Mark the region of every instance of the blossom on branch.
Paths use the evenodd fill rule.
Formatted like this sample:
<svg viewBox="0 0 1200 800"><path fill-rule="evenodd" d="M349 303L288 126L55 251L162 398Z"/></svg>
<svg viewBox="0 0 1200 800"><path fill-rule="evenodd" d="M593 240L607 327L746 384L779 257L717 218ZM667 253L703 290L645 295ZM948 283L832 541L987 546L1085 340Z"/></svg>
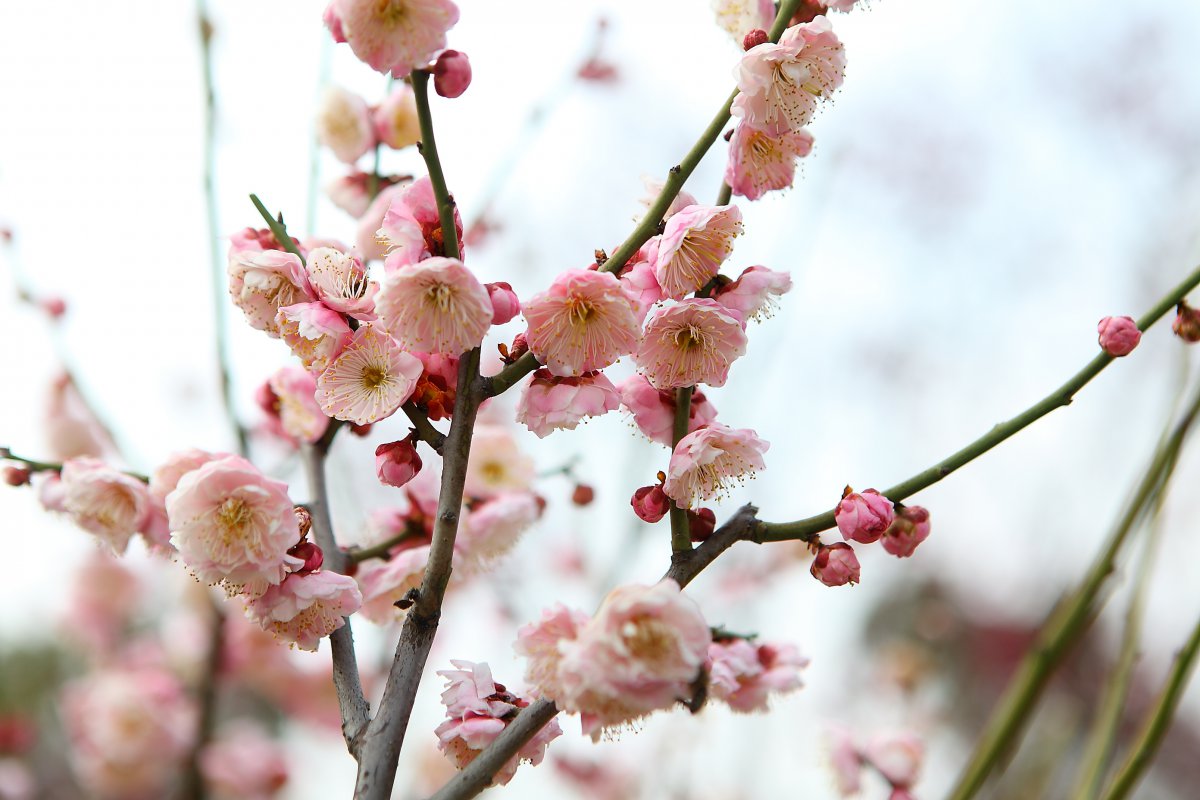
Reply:
<svg viewBox="0 0 1200 800"><path fill-rule="evenodd" d="M701 288L718 273L721 266L733 251L733 240L743 232L742 215L736 205L714 206L692 205L682 209L667 221L654 255L655 276L666 298L678 299Z"/></svg>
<svg viewBox="0 0 1200 800"><path fill-rule="evenodd" d="M810 661L801 656L795 646L790 644L755 644L740 637L712 642L709 648L710 696L727 703L735 712L767 711L769 695L791 692L803 686L799 673Z"/></svg>
<svg viewBox="0 0 1200 800"><path fill-rule="evenodd" d="M479 345L492 323L493 309L486 289L458 259L433 257L412 265L403 266L390 271L385 278L376 303L381 325L405 348L427 353L437 353L457 356Z"/></svg>
<svg viewBox="0 0 1200 800"><path fill-rule="evenodd" d="M778 306L777 298L793 289L791 277L786 273L774 271L762 266L752 266L745 269L737 279L716 291L712 297L720 304L738 313L743 320L759 320L770 317Z"/></svg>
<svg viewBox="0 0 1200 800"><path fill-rule="evenodd" d="M427 65L437 52L445 48L447 31L457 23L459 16L458 6L448 0L333 0L326 14L327 24L336 39L340 33L359 59L377 71L403 77L412 70Z"/></svg>
<svg viewBox="0 0 1200 800"><path fill-rule="evenodd" d="M617 385L623 405L632 416L640 432L652 441L672 447L676 395L675 391L656 389L642 374L634 374ZM693 391L690 402L688 428L686 433L690 433L714 421L718 411L699 389Z"/></svg>
<svg viewBox="0 0 1200 800"><path fill-rule="evenodd" d="M378 285L370 280L362 261L352 253L346 254L331 247L316 247L309 252L306 264L310 284L320 300L329 308L363 321L375 320L374 305Z"/></svg>
<svg viewBox="0 0 1200 800"><path fill-rule="evenodd" d="M637 343L639 325L635 313L635 301L612 273L576 269L564 272L557 276L546 291L536 294L521 306L529 327L527 337L530 350L555 376L567 377L605 368L622 356L633 352Z"/></svg>
<svg viewBox="0 0 1200 800"><path fill-rule="evenodd" d="M344 316L320 302L310 302L281 307L277 312L276 323L280 337L306 369L321 373L337 355L350 343L353 333Z"/></svg>
<svg viewBox="0 0 1200 800"><path fill-rule="evenodd" d="M655 310L648 319L635 356L639 369L653 386L663 390L692 386L702 383L718 387L725 384L731 363L746 352L747 340L740 315L713 300L690 298L673 305Z"/></svg>
<svg viewBox="0 0 1200 800"><path fill-rule="evenodd" d="M845 540L869 544L878 540L893 522L895 515L892 502L874 489L868 489L861 493L854 492L850 487L846 487L842 499L835 511L835 520L838 528Z"/></svg>
<svg viewBox="0 0 1200 800"><path fill-rule="evenodd" d="M718 422L687 435L673 449L663 490L682 508L691 508L699 502L721 496L735 483L740 483L748 476L764 468L763 454L769 447L769 443L760 439L752 429L732 429Z"/></svg>
<svg viewBox="0 0 1200 800"><path fill-rule="evenodd" d="M313 572L297 572L287 575L283 581L266 589L262 594L247 601L246 612L249 619L280 638L293 643L301 649L316 652L320 639L345 625L345 617L359 610L364 600L354 579L336 572L320 570Z"/></svg>
<svg viewBox="0 0 1200 800"><path fill-rule="evenodd" d="M318 377L318 400L323 411L330 416L362 425L376 422L393 414L412 393L423 367L419 359L401 349L392 337L368 324L356 331L350 343Z"/></svg>
<svg viewBox="0 0 1200 800"><path fill-rule="evenodd" d="M281 250L247 251L231 257L228 271L230 282L229 291L235 305L241 309L252 328L263 331L275 339L280 335L276 319L279 308L316 300L300 257Z"/></svg>
<svg viewBox="0 0 1200 800"><path fill-rule="evenodd" d="M754 201L769 191L786 189L792 186L795 177L796 159L810 155L814 139L807 129L787 131L775 136L754 128L743 121L738 124L730 141L729 157L724 178L734 194Z"/></svg>
<svg viewBox="0 0 1200 800"><path fill-rule="evenodd" d="M588 372L576 377L557 378L543 368L536 371L522 392L516 411L516 421L524 424L540 438L544 438L556 430L564 429L571 430L588 417L599 416L620 407L620 396L616 388L602 372Z"/></svg>
<svg viewBox="0 0 1200 800"><path fill-rule="evenodd" d="M68 513L76 525L99 538L117 555L124 552L131 537L145 526L151 507L151 498L146 484L94 458L82 457L66 461L61 472L62 509Z"/></svg>
<svg viewBox="0 0 1200 800"><path fill-rule="evenodd" d="M442 228L438 206L430 179L426 176L388 193L389 199L376 233L378 240L383 243L387 257L384 268L389 272L437 256L445 256L445 233ZM462 251L462 220L456 205L454 215L457 240L460 244L460 258L464 257ZM369 211L363 221L373 216Z"/></svg>

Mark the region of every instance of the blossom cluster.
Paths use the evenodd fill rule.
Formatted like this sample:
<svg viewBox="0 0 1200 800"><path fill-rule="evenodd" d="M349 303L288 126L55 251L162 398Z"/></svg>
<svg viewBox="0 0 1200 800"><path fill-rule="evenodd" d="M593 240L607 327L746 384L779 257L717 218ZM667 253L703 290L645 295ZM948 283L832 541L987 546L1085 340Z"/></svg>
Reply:
<svg viewBox="0 0 1200 800"><path fill-rule="evenodd" d="M828 545L818 542L814 543L815 556L810 570L813 576L828 586L835 586L858 583L860 574L860 564L849 541L868 544L879 541L886 552L899 558L909 557L930 534L929 511L923 507L896 504L872 488L859 493L847 486L835 511L835 522L845 541Z"/></svg>

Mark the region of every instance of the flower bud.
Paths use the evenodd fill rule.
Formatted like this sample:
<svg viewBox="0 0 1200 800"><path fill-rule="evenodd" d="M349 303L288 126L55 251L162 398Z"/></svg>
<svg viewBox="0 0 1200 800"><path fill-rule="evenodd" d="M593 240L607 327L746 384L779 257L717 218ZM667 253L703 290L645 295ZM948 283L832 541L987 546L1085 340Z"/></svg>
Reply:
<svg viewBox="0 0 1200 800"><path fill-rule="evenodd" d="M1189 306L1184 300L1177 305L1177 316L1172 325L1172 329L1175 334L1188 343L1200 342L1200 311Z"/></svg>
<svg viewBox="0 0 1200 800"><path fill-rule="evenodd" d="M643 487L636 490L630 503L638 517L649 523L655 523L661 520L668 512L670 508L670 500L663 491L662 484Z"/></svg>
<svg viewBox="0 0 1200 800"><path fill-rule="evenodd" d="M66 302L60 297L54 296L50 296L41 299L38 304L41 310L53 319L59 319L65 314L67 309Z"/></svg>
<svg viewBox="0 0 1200 800"><path fill-rule="evenodd" d="M1110 316L1102 319L1098 324L1099 344L1108 355L1115 357L1122 357L1129 354L1138 344L1142 335L1135 322L1132 318L1127 316L1115 317Z"/></svg>
<svg viewBox="0 0 1200 800"><path fill-rule="evenodd" d="M870 544L879 539L892 523L894 519L893 503L873 489L869 489L860 494L855 492L847 486L835 513L836 524L844 539L857 541L864 544Z"/></svg>
<svg viewBox="0 0 1200 800"><path fill-rule="evenodd" d="M368 423L362 424L351 422L349 425L349 429L351 433L359 437L364 438L369 435L373 427L374 423Z"/></svg>
<svg viewBox="0 0 1200 800"><path fill-rule="evenodd" d="M31 476L31 470L25 467L8 466L4 468L4 481L8 486L17 487L29 485Z"/></svg>
<svg viewBox="0 0 1200 800"><path fill-rule="evenodd" d="M851 546L845 543L837 543L827 546L821 545L810 568L811 575L827 586L836 586L859 583L860 566Z"/></svg>
<svg viewBox="0 0 1200 800"><path fill-rule="evenodd" d="M295 571L300 573L312 572L319 569L323 563L323 553L319 546L306 540L304 540L288 550L288 554L304 561L304 565Z"/></svg>
<svg viewBox="0 0 1200 800"><path fill-rule="evenodd" d="M378 478L382 484L398 487L405 485L421 470L422 463L415 446L414 436L410 436L402 440L380 445L376 450L376 465Z"/></svg>
<svg viewBox="0 0 1200 800"><path fill-rule="evenodd" d="M689 509L687 515L689 526L689 534L691 542L701 542L707 539L714 532L716 520L715 514L710 508L701 508L694 511Z"/></svg>
<svg viewBox="0 0 1200 800"><path fill-rule="evenodd" d="M294 509L294 514L296 518L298 527L299 535L302 538L306 537L311 529L312 523L312 517L310 511L306 508L302 506L296 506Z"/></svg>
<svg viewBox="0 0 1200 800"><path fill-rule="evenodd" d="M455 50L449 49L442 52L437 59L432 71L434 76L434 87L437 94L443 97L453 99L463 94L470 85L472 75L469 60L465 54Z"/></svg>
<svg viewBox="0 0 1200 800"><path fill-rule="evenodd" d="M758 45L763 44L769 41L769 37L767 32L761 29L754 29L747 33L743 39L743 48L747 51Z"/></svg>
<svg viewBox="0 0 1200 800"><path fill-rule="evenodd" d="M575 486L571 498L573 503L578 506L586 506L593 502L595 495L595 490L589 485L580 483Z"/></svg>
<svg viewBox="0 0 1200 800"><path fill-rule="evenodd" d="M921 506L902 506L897 513L895 519L883 536L881 542L883 549L892 555L902 558L911 556L919 544L928 538L930 531L929 512Z"/></svg>
<svg viewBox="0 0 1200 800"><path fill-rule="evenodd" d="M512 343L508 349L508 355L509 363L514 362L529 351L527 337L525 333L520 333L515 336Z"/></svg>
<svg viewBox="0 0 1200 800"><path fill-rule="evenodd" d="M508 282L496 282L485 284L493 310L492 325L499 325L505 324L516 316L520 310L520 301Z"/></svg>

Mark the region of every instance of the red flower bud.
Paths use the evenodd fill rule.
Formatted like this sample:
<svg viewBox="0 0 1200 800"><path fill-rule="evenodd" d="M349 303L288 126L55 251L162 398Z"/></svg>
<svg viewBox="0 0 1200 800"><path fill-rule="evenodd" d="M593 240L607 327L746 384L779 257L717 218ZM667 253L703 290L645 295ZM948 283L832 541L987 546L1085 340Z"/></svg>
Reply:
<svg viewBox="0 0 1200 800"><path fill-rule="evenodd" d="M894 556L902 558L911 556L919 544L929 537L930 530L929 513L925 508L918 506L905 506L898 510L894 521L882 538L881 542L883 549Z"/></svg>
<svg viewBox="0 0 1200 800"><path fill-rule="evenodd" d="M593 502L595 495L595 491L591 486L580 483L575 486L572 495L572 501L575 505L582 506L586 506Z"/></svg>
<svg viewBox="0 0 1200 800"><path fill-rule="evenodd" d="M422 462L416 450L414 437L410 436L400 441L379 445L376 450L376 461L377 475L382 484L401 487L413 478L421 470Z"/></svg>
<svg viewBox="0 0 1200 800"><path fill-rule="evenodd" d="M304 565L295 571L304 573L319 570L323 563L323 551L316 545L307 541L303 541L288 550L288 554L304 561Z"/></svg>
<svg viewBox="0 0 1200 800"><path fill-rule="evenodd" d="M701 542L707 539L714 532L716 519L713 510L706 508L687 511L690 538L692 542Z"/></svg>
<svg viewBox="0 0 1200 800"><path fill-rule="evenodd" d="M664 493L661 485L656 485L638 488L631 499L631 504L638 517L647 522L652 523L660 521L668 512L670 508L670 500Z"/></svg>
<svg viewBox="0 0 1200 800"><path fill-rule="evenodd" d="M848 544L839 542L829 546L821 545L810 568L811 574L828 587L859 583L860 573L860 566L852 548Z"/></svg>
<svg viewBox="0 0 1200 800"><path fill-rule="evenodd" d="M748 51L754 47L769 41L769 37L767 32L761 29L753 29L744 36L743 43L744 50Z"/></svg>
<svg viewBox="0 0 1200 800"><path fill-rule="evenodd" d="M30 484L31 470L25 467L6 466L4 470L4 480L7 485L14 487L24 486Z"/></svg>
<svg viewBox="0 0 1200 800"><path fill-rule="evenodd" d="M432 71L434 76L434 88L438 95L447 98L456 98L462 95L470 85L472 74L468 56L458 51L449 49L442 52L437 59Z"/></svg>

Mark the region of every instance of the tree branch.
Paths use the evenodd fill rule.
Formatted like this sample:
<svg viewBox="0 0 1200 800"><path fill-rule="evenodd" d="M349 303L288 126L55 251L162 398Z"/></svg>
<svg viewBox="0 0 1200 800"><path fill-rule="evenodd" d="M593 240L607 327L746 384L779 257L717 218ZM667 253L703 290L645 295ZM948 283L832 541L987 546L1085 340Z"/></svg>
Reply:
<svg viewBox="0 0 1200 800"><path fill-rule="evenodd" d="M418 436L440 455L442 454L446 436L436 429L431 423L427 415L410 401L404 403L401 407L415 429Z"/></svg>
<svg viewBox="0 0 1200 800"><path fill-rule="evenodd" d="M440 223L442 228L445 256L456 259L460 258L460 249L454 219L454 200L448 190L437 149L433 128L428 93L429 72L417 69L411 73L411 81L414 91L421 134L419 148L427 167L431 183L438 205Z"/></svg>
<svg viewBox="0 0 1200 800"><path fill-rule="evenodd" d="M678 506L675 501L671 500L669 510L672 552L676 554L691 551L690 526L686 510ZM672 452L686 434L690 418L691 403L694 387L690 386L676 389L675 406L672 435Z"/></svg>

